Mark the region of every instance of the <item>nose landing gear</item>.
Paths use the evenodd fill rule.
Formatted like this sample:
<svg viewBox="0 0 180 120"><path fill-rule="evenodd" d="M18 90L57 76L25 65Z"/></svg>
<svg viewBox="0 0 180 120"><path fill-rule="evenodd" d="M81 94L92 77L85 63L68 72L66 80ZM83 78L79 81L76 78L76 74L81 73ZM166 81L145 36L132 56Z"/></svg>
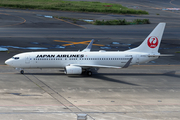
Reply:
<svg viewBox="0 0 180 120"><path fill-rule="evenodd" d="M24 74L24 70L20 70L20 73L23 74Z"/></svg>
<svg viewBox="0 0 180 120"><path fill-rule="evenodd" d="M24 70L20 68L14 68L19 71L20 71L20 74L24 74Z"/></svg>

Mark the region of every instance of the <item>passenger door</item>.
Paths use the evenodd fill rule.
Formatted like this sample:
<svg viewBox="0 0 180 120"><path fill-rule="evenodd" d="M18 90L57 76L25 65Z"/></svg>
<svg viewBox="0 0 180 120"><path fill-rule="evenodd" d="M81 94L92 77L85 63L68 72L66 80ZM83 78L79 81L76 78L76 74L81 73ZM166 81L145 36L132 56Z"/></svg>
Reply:
<svg viewBox="0 0 180 120"><path fill-rule="evenodd" d="M30 63L30 56L28 55L26 55L25 59L25 63L28 64Z"/></svg>
<svg viewBox="0 0 180 120"><path fill-rule="evenodd" d="M139 64L140 55L138 53L136 56L136 63Z"/></svg>

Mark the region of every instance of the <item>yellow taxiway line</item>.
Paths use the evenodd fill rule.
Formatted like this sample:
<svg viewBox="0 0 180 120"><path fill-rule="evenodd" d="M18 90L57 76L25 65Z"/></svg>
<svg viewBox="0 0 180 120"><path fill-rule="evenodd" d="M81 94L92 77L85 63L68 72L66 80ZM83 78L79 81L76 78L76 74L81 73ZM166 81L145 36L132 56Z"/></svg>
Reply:
<svg viewBox="0 0 180 120"><path fill-rule="evenodd" d="M53 40L56 42L61 42L70 43L68 44L64 44L61 46L68 46L78 44L83 44L88 45L89 43L90 41L91 43L91 40L79 42L68 41L58 40ZM92 45L99 46L103 46L105 45L99 44L94 44Z"/></svg>
<svg viewBox="0 0 180 120"><path fill-rule="evenodd" d="M87 29L86 28L86 27L81 26L77 24L75 24L71 22L61 19L54 17L56 19L67 23L70 24L83 28Z"/></svg>

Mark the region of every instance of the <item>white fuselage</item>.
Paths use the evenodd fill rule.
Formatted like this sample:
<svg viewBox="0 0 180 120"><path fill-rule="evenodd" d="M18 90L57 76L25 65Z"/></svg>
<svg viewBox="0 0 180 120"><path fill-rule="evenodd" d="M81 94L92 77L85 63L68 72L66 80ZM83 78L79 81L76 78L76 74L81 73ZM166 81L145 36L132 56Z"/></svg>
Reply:
<svg viewBox="0 0 180 120"><path fill-rule="evenodd" d="M5 61L6 64L12 66L16 68L20 68L21 70L20 73L22 74L25 72L21 69L29 68L64 68L64 73L67 74L82 74L85 70L89 76L92 75L91 69L94 68L126 68L130 65L145 63L158 58L160 55L158 51L166 23L159 23L155 28L141 44L137 47L129 50L123 51L122 52L118 51L108 52L100 50L101 51L92 52L91 49L94 40L92 40L84 50L76 52L72 52L66 51L62 52L56 51L29 52L18 54L9 59Z"/></svg>
<svg viewBox="0 0 180 120"><path fill-rule="evenodd" d="M53 51L51 52L30 52L18 54L11 58L6 61L6 64L10 65L16 68L23 68L21 69L28 68L63 68L69 65L75 64L79 64L79 65L83 64L91 66L91 65L108 66L112 66L121 67L125 65L131 57L132 58L133 58L130 64L131 65L144 63L159 58L157 57L151 57L147 56L149 55L148 53L138 52L119 52L121 51L111 52L102 51L96 52L71 52L65 51L67 52L61 52ZM85 68L87 67L83 67L81 68Z"/></svg>

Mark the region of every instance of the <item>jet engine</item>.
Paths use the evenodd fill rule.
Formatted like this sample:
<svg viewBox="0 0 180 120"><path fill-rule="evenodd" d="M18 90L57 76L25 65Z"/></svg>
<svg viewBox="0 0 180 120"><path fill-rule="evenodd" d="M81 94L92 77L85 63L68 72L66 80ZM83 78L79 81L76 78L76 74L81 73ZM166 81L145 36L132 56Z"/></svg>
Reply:
<svg viewBox="0 0 180 120"><path fill-rule="evenodd" d="M67 74L81 74L82 72L82 68L77 66L66 66L65 69L64 73Z"/></svg>

